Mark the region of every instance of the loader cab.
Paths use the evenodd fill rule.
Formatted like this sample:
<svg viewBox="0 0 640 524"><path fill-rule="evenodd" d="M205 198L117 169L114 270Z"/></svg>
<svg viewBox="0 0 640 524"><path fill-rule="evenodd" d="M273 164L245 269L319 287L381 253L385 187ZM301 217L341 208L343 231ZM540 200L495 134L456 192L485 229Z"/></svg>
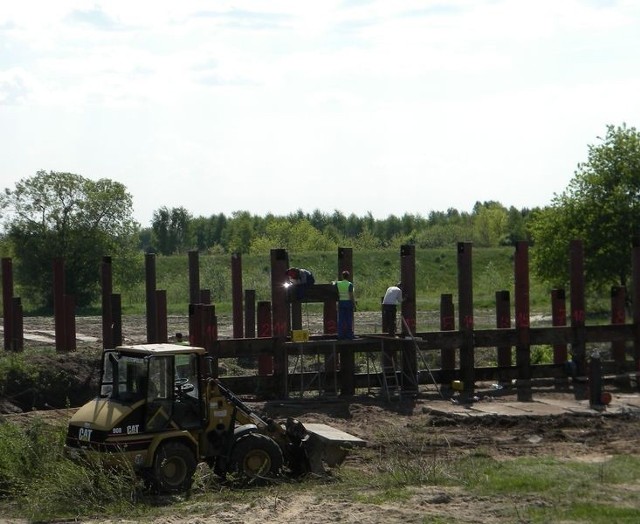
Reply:
<svg viewBox="0 0 640 524"><path fill-rule="evenodd" d="M110 401L128 406L132 409L130 424L137 424L140 432L155 432L173 428L180 429L193 429L203 427L205 415L204 404L201 394L201 387L203 374L201 369L202 355L201 349L164 344L122 347L105 351L103 357L100 396Z"/></svg>

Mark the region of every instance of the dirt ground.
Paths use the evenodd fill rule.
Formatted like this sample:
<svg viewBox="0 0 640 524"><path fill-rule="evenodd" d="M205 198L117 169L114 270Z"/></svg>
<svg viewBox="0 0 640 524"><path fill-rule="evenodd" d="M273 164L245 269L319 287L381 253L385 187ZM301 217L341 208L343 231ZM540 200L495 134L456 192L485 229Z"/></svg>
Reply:
<svg viewBox="0 0 640 524"><path fill-rule="evenodd" d="M417 398L390 400L374 391L353 397L315 400L299 399L249 403L275 419L292 415L306 422L320 422L329 424L366 440L368 449L376 452L348 456L345 466L359 470L364 475L375 475L384 464L384 458L399 455L448 459L465 454L480 453L502 460L517 457L555 456L563 459L600 462L615 454L638 454L638 435L640 431L640 411L633 409L582 410L575 413L523 415L517 416L488 413L481 416L467 416L461 406L455 413L446 407L455 404L455 398L442 398L433 385L423 387ZM400 522L411 524L431 521L476 523L495 522L524 522L520 517L524 508L542 502L514 496L486 497L471 495L460 487L424 485L412 488L409 500L394 503L370 504L353 502L349 486L344 486L344 496L328 500L308 491L279 495L271 488L266 495L242 507L193 501L188 516L182 516L167 506L165 517L154 520L165 524L240 523L289 522L377 523ZM92 352L100 347L100 318L77 318L78 352ZM496 391L491 384L478 384L476 404L497 406L516 401L516 392L506 387ZM123 331L127 343L145 342L144 317L127 317ZM25 332L30 336L49 337L53 329L51 319L25 319ZM573 400L575 396L572 391L548 386L534 389L534 401L544 399ZM69 410L51 410L47 412L2 415L12 419L39 416L62 422L69 416ZM187 317L170 317L168 333L187 332ZM606 385L612 394L611 409L636 392L625 391ZM228 325L221 321L220 336L228 336ZM42 340L26 340L26 346L44 344ZM110 522L96 519L93 524ZM627 488L637 490L640 496L640 486ZM77 373L87 373L83 367Z"/></svg>

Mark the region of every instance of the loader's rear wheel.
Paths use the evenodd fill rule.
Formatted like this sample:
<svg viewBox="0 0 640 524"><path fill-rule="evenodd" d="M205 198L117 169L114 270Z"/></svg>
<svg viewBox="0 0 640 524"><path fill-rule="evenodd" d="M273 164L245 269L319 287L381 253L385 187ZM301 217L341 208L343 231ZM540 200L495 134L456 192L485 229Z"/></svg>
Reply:
<svg viewBox="0 0 640 524"><path fill-rule="evenodd" d="M278 475L283 465L283 456L282 451L277 443L268 436L257 433L250 433L240 438L235 444L231 452L229 472L237 474L243 479L260 479L274 477Z"/></svg>
<svg viewBox="0 0 640 524"><path fill-rule="evenodd" d="M186 445L176 442L169 442L160 446L155 455L152 469L153 485L158 492L178 492L188 490L192 484L194 475L197 465L196 459L193 453Z"/></svg>

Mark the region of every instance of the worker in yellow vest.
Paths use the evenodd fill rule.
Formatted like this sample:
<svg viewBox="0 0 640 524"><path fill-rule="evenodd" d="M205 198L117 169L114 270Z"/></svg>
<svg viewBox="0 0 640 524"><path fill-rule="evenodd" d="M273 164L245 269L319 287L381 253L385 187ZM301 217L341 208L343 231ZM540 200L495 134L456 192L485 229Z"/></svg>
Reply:
<svg viewBox="0 0 640 524"><path fill-rule="evenodd" d="M354 339L354 313L356 306L354 295L354 287L352 283L349 279L350 275L348 271L343 271L341 280L336 283L338 294L338 339Z"/></svg>

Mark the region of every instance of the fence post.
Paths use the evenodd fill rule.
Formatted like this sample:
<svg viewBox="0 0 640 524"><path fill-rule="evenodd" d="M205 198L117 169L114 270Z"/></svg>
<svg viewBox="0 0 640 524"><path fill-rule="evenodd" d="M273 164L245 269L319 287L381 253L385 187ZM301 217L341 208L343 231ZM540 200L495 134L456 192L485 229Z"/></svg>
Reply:
<svg viewBox="0 0 640 524"><path fill-rule="evenodd" d="M189 339L189 345L199 347L203 347L204 343L203 336L202 319L203 317L201 312L203 305L201 304L189 304L189 324L190 328Z"/></svg>
<svg viewBox="0 0 640 524"><path fill-rule="evenodd" d="M508 290L502 290L495 293L496 307L496 328L511 328L510 294ZM499 368L511 367L512 363L512 350L510 346L501 346L497 348L497 364Z"/></svg>
<svg viewBox="0 0 640 524"><path fill-rule="evenodd" d="M404 320L401 327L401 332L411 336L415 335L416 329L416 297L415 274L415 245L403 245L400 249L400 262L402 289L404 299L401 305L401 315ZM404 344L402 350L402 367L403 379L401 383L403 391L410 392L414 392L418 391L417 369L417 353L415 344ZM407 327L407 325L411 333L406 333Z"/></svg>
<svg viewBox="0 0 640 524"><path fill-rule="evenodd" d="M532 401L531 381L532 375L530 352L530 322L529 289L528 243L524 241L516 242L515 265L515 313L517 337L518 343L516 347L516 362L518 379L517 384L517 401Z"/></svg>
<svg viewBox="0 0 640 524"><path fill-rule="evenodd" d="M147 343L153 343L157 342L157 316L156 293L156 258L154 253L145 253L145 281L146 303Z"/></svg>
<svg viewBox="0 0 640 524"><path fill-rule="evenodd" d="M633 306L634 340L634 367L636 374L636 382L640 383L640 238L636 236L633 240L632 261L633 302Z"/></svg>
<svg viewBox="0 0 640 524"><path fill-rule="evenodd" d="M242 284L242 258L240 253L233 253L231 257L232 302L233 318L233 338L242 338L244 329L243 323Z"/></svg>
<svg viewBox="0 0 640 524"><path fill-rule="evenodd" d="M452 294L441 294L440 301L440 327L441 331L451 331L455 330L455 314ZM443 348L441 351L441 368L444 370L454 370L456 366L455 355L456 357L455 348Z"/></svg>
<svg viewBox="0 0 640 524"><path fill-rule="evenodd" d="M256 334L256 291L247 289L244 293L245 328L245 338L255 338Z"/></svg>
<svg viewBox="0 0 640 524"><path fill-rule="evenodd" d="M559 327L566 326L567 321L566 316L566 295L564 289L553 289L551 293L552 309L552 325ZM567 351L567 343L553 344L554 360L554 364L566 364L568 352Z"/></svg>
<svg viewBox="0 0 640 524"><path fill-rule="evenodd" d="M611 323L614 325L618 325L625 324L626 320L625 306L626 304L626 288L619 286L613 286L611 289ZM611 355L619 372L623 372L625 365L625 341L613 341L611 345Z"/></svg>
<svg viewBox="0 0 640 524"><path fill-rule="evenodd" d="M217 318L215 314L215 306L210 304L202 304L203 342L203 346L206 350L208 355L213 359L212 367L215 379L219 377L219 368L218 370L219 360L218 355L215 351L215 343L218 337L217 326Z"/></svg>
<svg viewBox="0 0 640 524"><path fill-rule="evenodd" d="M278 337L286 338L289 331L289 312L285 284L287 281L286 274L289 264L288 255L286 249L273 249L270 251L271 265L271 286L272 308L272 317L273 325L272 332L273 336Z"/></svg>
<svg viewBox="0 0 640 524"><path fill-rule="evenodd" d="M460 377L463 383L462 399L465 403L472 401L474 392L475 372L475 360L473 336L474 323L473 306L472 271L472 244L468 242L459 242L457 246L459 310L459 326L462 336L462 341L460 349Z"/></svg>
<svg viewBox="0 0 640 524"><path fill-rule="evenodd" d="M576 377L583 381L585 380L587 371L586 364L585 321L584 266L584 260L583 243L579 240L572 240L570 244L570 266L571 294L570 298L571 306L571 324L573 328L572 358L576 366Z"/></svg>
<svg viewBox="0 0 640 524"><path fill-rule="evenodd" d="M4 338L4 350L12 350L12 342L14 337L13 330L14 324L12 302L14 290L13 289L13 283L12 258L2 258L2 272L3 304L3 316Z"/></svg>

